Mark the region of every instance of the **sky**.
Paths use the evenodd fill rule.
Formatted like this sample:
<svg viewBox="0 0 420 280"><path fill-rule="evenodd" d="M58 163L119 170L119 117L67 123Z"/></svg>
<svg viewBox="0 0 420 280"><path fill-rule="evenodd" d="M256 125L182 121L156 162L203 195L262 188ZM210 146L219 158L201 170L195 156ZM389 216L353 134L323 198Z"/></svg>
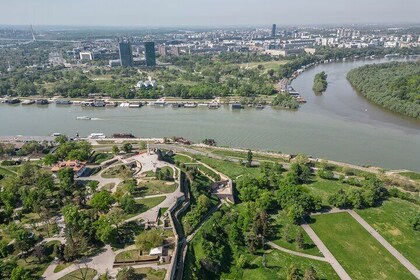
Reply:
<svg viewBox="0 0 420 280"><path fill-rule="evenodd" d="M88 26L131 26L135 27L184 26L245 26L264 25L275 23L279 25L335 24L396 23L420 23L420 0L273 0L146 0L4 0L0 0L0 25L65 25Z"/></svg>

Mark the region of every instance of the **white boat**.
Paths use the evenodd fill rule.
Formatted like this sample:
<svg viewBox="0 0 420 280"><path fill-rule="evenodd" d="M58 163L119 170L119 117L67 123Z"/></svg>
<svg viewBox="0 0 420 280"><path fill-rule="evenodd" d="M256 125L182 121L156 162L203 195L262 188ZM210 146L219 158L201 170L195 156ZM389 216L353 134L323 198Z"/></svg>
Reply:
<svg viewBox="0 0 420 280"><path fill-rule="evenodd" d="M185 103L184 106L186 108L195 108L199 105L198 104L194 102L192 103Z"/></svg>
<svg viewBox="0 0 420 280"><path fill-rule="evenodd" d="M25 100L20 104L25 105L30 105L35 103L35 101L33 100Z"/></svg>
<svg viewBox="0 0 420 280"><path fill-rule="evenodd" d="M157 100L153 103L153 105L158 106L165 106L166 104L165 98L161 98Z"/></svg>
<svg viewBox="0 0 420 280"><path fill-rule="evenodd" d="M75 118L78 120L91 120L91 117L87 116L80 116Z"/></svg>
<svg viewBox="0 0 420 280"><path fill-rule="evenodd" d="M208 108L211 109L218 109L220 107L219 103L215 102L212 102L208 104Z"/></svg>
<svg viewBox="0 0 420 280"><path fill-rule="evenodd" d="M104 139L106 138L105 134L101 133L92 133L86 138L93 139Z"/></svg>
<svg viewBox="0 0 420 280"><path fill-rule="evenodd" d="M128 104L130 105L127 107L132 108L140 108L141 107L141 103L137 102L133 102Z"/></svg>
<svg viewBox="0 0 420 280"><path fill-rule="evenodd" d="M130 105L130 103L128 102L123 102L118 106L121 107L129 107Z"/></svg>

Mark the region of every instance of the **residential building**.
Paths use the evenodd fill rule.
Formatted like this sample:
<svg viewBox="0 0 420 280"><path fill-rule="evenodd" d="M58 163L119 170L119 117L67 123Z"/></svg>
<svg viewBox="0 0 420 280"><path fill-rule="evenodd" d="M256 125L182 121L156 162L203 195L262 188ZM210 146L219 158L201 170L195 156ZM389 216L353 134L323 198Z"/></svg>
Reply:
<svg viewBox="0 0 420 280"><path fill-rule="evenodd" d="M146 66L156 66L156 60L155 47L155 43L153 42L145 42L145 50Z"/></svg>
<svg viewBox="0 0 420 280"><path fill-rule="evenodd" d="M159 55L164 56L168 55L167 54L167 50L165 45L160 45L158 49Z"/></svg>
<svg viewBox="0 0 420 280"><path fill-rule="evenodd" d="M131 43L127 41L122 41L120 42L119 43L119 51L120 61L120 65L124 67L132 67L133 65L133 59Z"/></svg>
<svg viewBox="0 0 420 280"><path fill-rule="evenodd" d="M171 50L172 55L177 56L181 55L180 54L180 47L178 46L173 46L172 45Z"/></svg>
<svg viewBox="0 0 420 280"><path fill-rule="evenodd" d="M93 60L93 56L92 52L80 52L79 55L80 56L80 60Z"/></svg>

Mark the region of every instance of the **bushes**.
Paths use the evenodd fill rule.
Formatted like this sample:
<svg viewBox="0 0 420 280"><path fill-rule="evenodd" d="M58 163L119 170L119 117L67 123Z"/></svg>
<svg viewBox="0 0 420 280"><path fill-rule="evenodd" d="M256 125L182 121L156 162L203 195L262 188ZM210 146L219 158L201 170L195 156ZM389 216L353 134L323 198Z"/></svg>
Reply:
<svg viewBox="0 0 420 280"><path fill-rule="evenodd" d="M371 185L360 189L355 189L345 190L341 189L336 193L330 196L328 199L329 205L340 208L356 208L358 209L372 207L376 205L388 196L387 190L379 186Z"/></svg>

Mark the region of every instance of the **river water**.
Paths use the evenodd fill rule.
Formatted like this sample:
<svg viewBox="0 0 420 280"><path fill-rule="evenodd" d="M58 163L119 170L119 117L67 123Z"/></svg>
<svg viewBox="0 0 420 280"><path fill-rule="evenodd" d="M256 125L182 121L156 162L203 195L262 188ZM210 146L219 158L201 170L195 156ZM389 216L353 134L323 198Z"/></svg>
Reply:
<svg viewBox="0 0 420 280"><path fill-rule="evenodd" d="M182 136L197 142L205 138L215 138L219 145L275 151L281 151L287 153L303 153L314 156L355 164L372 165L395 169L402 168L420 171L420 121L402 116L383 109L371 103L354 91L346 79L346 74L351 69L369 63L390 61L385 59L378 61L361 61L325 64L306 71L291 84L308 102L296 111L266 107L263 111L252 108L232 111L228 106L215 110L210 110L205 107L189 108L154 107L150 106L139 108L83 108L79 106L57 106L53 104L46 106L32 105L28 106L0 104L0 135L48 135L58 131L71 136L79 132L81 136L100 131L108 135L119 132L131 133L138 137ZM319 96L314 94L312 89L314 74L324 70L328 75L328 90ZM76 120L76 116L90 116L99 120Z"/></svg>

